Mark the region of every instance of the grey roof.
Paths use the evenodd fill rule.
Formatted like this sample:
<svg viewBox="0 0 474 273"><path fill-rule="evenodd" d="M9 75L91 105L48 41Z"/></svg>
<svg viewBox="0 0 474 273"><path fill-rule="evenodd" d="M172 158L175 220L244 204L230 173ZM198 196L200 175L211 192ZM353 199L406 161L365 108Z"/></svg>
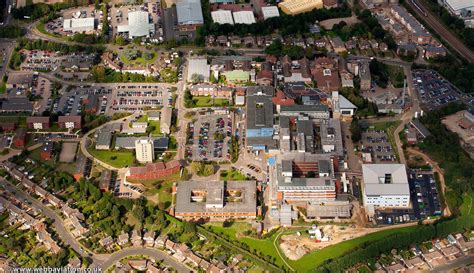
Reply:
<svg viewBox="0 0 474 273"><path fill-rule="evenodd" d="M297 123L297 131L298 133L302 133L306 136L313 136L314 134L313 122L310 120L298 120Z"/></svg>
<svg viewBox="0 0 474 273"><path fill-rule="evenodd" d="M420 119L414 119L410 122L414 128L425 138L431 135L431 134L427 128L418 120Z"/></svg>
<svg viewBox="0 0 474 273"><path fill-rule="evenodd" d="M165 137L159 137L161 138L154 139L153 144L155 149L162 149L164 150L168 148L169 140L169 138Z"/></svg>
<svg viewBox="0 0 474 273"><path fill-rule="evenodd" d="M11 98L5 101L1 102L1 111L8 112L32 112L33 110L33 104L28 100L30 99L26 98L21 97L19 98Z"/></svg>
<svg viewBox="0 0 474 273"><path fill-rule="evenodd" d="M322 173L331 173L330 162L327 160L319 160L318 163L319 172Z"/></svg>
<svg viewBox="0 0 474 273"><path fill-rule="evenodd" d="M273 97L275 92L275 89L271 86L249 86L248 88L247 86L246 92L247 96L252 96L256 95L263 96L269 96Z"/></svg>
<svg viewBox="0 0 474 273"><path fill-rule="evenodd" d="M138 139L140 139L140 137L122 137L118 136L120 137L116 137L115 144L115 149L135 149L135 141Z"/></svg>
<svg viewBox="0 0 474 273"><path fill-rule="evenodd" d="M247 94L247 128L250 129L269 128L273 127L273 109L272 96L266 95L258 95L253 91ZM256 90L255 88L251 90Z"/></svg>
<svg viewBox="0 0 474 273"><path fill-rule="evenodd" d="M395 5L391 8L397 13L398 13L401 18L409 25L410 25L413 30L413 32L419 35L429 35L429 34L419 22L403 7L398 5Z"/></svg>
<svg viewBox="0 0 474 273"><path fill-rule="evenodd" d="M98 133L96 143L96 145L102 146L105 145L110 145L112 138L112 133L110 130L106 129L101 129Z"/></svg>
<svg viewBox="0 0 474 273"><path fill-rule="evenodd" d="M279 118L279 122L280 128L289 128L289 117L287 116L280 116Z"/></svg>
<svg viewBox="0 0 474 273"><path fill-rule="evenodd" d="M161 115L159 111L149 111L151 112L147 112L148 118L160 118L160 114Z"/></svg>
<svg viewBox="0 0 474 273"><path fill-rule="evenodd" d="M410 194L406 169L405 164L363 164L362 169L365 192L365 196L392 195L408 195Z"/></svg>
<svg viewBox="0 0 474 273"><path fill-rule="evenodd" d="M175 211L177 214L182 213L198 213L229 212L256 213L256 186L254 181L229 181L225 182L221 181L184 181L178 183L176 199L176 207ZM218 199L222 197L225 190L240 190L242 199L240 202L228 202ZM207 196L206 201L200 202L192 202L191 199L192 191L207 191ZM217 202L223 203L223 208L213 208L205 206L210 202L213 204ZM213 193L210 196L209 193Z"/></svg>
<svg viewBox="0 0 474 273"><path fill-rule="evenodd" d="M280 111L283 112L327 112L328 110L328 106L322 104L320 105L298 105L294 104L296 105L285 105L281 106Z"/></svg>
<svg viewBox="0 0 474 273"><path fill-rule="evenodd" d="M292 168L293 168L292 164L293 164L291 160L282 160L282 172L292 172Z"/></svg>
<svg viewBox="0 0 474 273"><path fill-rule="evenodd" d="M339 108L342 109L357 109L357 106L356 106L348 100L348 99L341 95L339 95Z"/></svg>
<svg viewBox="0 0 474 273"><path fill-rule="evenodd" d="M329 218L340 217L347 218L351 217L352 204L332 205L331 205L310 204L307 208L307 217L314 218L318 217L325 218Z"/></svg>
<svg viewBox="0 0 474 273"><path fill-rule="evenodd" d="M179 24L192 24L190 25L199 24L203 24L204 22L200 0L179 0L176 4L178 23Z"/></svg>

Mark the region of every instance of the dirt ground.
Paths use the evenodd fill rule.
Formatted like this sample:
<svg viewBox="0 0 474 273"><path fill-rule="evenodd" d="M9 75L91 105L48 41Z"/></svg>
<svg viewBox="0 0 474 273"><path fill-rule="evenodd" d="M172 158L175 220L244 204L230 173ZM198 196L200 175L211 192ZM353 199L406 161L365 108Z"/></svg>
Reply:
<svg viewBox="0 0 474 273"><path fill-rule="evenodd" d="M297 260L306 254L313 251L348 240L364 236L368 234L387 229L398 228L406 226L416 225L417 222L390 226L380 228L363 228L351 226L323 225L319 226L324 237L329 237L330 240L326 242L318 242L314 239L309 238L308 234L303 234L299 236L295 233L281 236L280 241L280 248L288 259L293 260Z"/></svg>
<svg viewBox="0 0 474 273"><path fill-rule="evenodd" d="M320 25L327 29L332 29L333 26L343 21L347 23L347 25L351 25L359 22L359 21L356 16L350 16L352 17L338 18L325 20L320 22Z"/></svg>
<svg viewBox="0 0 474 273"><path fill-rule="evenodd" d="M74 161L77 149L78 143L76 142L65 142L62 144L61 151L59 158L59 161L62 162L70 163Z"/></svg>

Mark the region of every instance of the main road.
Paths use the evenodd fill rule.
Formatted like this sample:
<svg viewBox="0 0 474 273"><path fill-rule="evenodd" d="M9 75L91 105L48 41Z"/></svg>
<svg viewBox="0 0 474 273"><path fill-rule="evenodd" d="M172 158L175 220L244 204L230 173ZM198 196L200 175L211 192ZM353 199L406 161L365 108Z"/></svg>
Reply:
<svg viewBox="0 0 474 273"><path fill-rule="evenodd" d="M413 0L409 0L405 2L414 10L417 15L421 18L453 48L457 52L468 61L473 64L474 60L474 53L450 30L441 22L439 17L431 12L428 7L424 4L422 0L418 0L417 3L419 5L426 11L427 17L413 4Z"/></svg>

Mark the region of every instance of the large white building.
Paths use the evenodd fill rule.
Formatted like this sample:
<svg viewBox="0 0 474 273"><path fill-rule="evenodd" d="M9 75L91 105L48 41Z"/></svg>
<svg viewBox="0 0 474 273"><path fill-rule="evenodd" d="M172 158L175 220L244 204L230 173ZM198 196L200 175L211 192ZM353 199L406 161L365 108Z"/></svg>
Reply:
<svg viewBox="0 0 474 273"><path fill-rule="evenodd" d="M405 164L365 164L362 166L363 178L363 188L362 186L364 206L383 207L409 207L410 203L410 192Z"/></svg>
<svg viewBox="0 0 474 273"><path fill-rule="evenodd" d="M216 10L218 11L213 11L211 12L211 16L213 20L214 23L223 24L229 24L233 25L234 23L233 17L232 16L232 12L228 10Z"/></svg>
<svg viewBox="0 0 474 273"><path fill-rule="evenodd" d="M95 27L95 20L92 16L91 18L80 18L64 19L63 26L63 30L65 31L78 32L89 32L94 31Z"/></svg>
<svg viewBox="0 0 474 273"><path fill-rule="evenodd" d="M470 0L438 0L445 6L448 11L454 15L459 17L464 20L466 28L467 27L474 28L474 1Z"/></svg>
<svg viewBox="0 0 474 273"><path fill-rule="evenodd" d="M143 163L152 163L154 159L154 147L153 140L151 139L137 139L135 142L135 148L136 158L138 162Z"/></svg>
<svg viewBox="0 0 474 273"><path fill-rule="evenodd" d="M141 37L148 37L155 32L155 28L154 23L150 22L149 13L145 11L132 11L128 13L128 25L121 25L117 26L117 33L127 33L130 38Z"/></svg>
<svg viewBox="0 0 474 273"><path fill-rule="evenodd" d="M194 59L189 59L188 64L187 82L191 82L196 79L192 78L196 76L199 80L199 82L207 82L209 81L210 73L210 65L207 64L207 59L205 58L198 58Z"/></svg>
<svg viewBox="0 0 474 273"><path fill-rule="evenodd" d="M237 11L239 12L234 12L233 15L235 24L251 24L256 23L255 17L254 16L253 11Z"/></svg>
<svg viewBox="0 0 474 273"><path fill-rule="evenodd" d="M266 6L261 8L264 19L265 20L274 17L279 17L279 11L277 7L275 6Z"/></svg>

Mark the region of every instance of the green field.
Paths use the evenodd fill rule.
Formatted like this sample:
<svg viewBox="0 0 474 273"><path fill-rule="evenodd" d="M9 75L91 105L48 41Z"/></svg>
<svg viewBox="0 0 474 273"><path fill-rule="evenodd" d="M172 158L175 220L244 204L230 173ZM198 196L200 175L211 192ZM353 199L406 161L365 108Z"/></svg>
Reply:
<svg viewBox="0 0 474 273"><path fill-rule="evenodd" d="M158 56L155 52L150 52L154 55L153 56L150 60L146 60L142 57L139 57L133 60L128 59L125 55L124 53L120 54L120 59L124 64L128 65L132 65L143 66L149 64L151 64L155 62ZM142 54L143 56L143 53Z"/></svg>
<svg viewBox="0 0 474 273"><path fill-rule="evenodd" d="M216 107L223 106L227 106L230 104L228 99L217 98L213 99L210 97L198 96L194 96L193 99L196 108L197 107L210 107L214 106Z"/></svg>
<svg viewBox="0 0 474 273"><path fill-rule="evenodd" d="M227 181L237 181L246 180L246 176L239 171L237 170L224 170L220 172L220 180Z"/></svg>
<svg viewBox="0 0 474 273"><path fill-rule="evenodd" d="M134 153L130 151L117 151L101 150L89 149L88 151L97 159L117 168L121 168L127 166L131 166L134 164L135 158Z"/></svg>
<svg viewBox="0 0 474 273"><path fill-rule="evenodd" d="M469 193L471 194L466 194L462 196L463 200L463 204L462 204L460 209L461 215L474 215L474 192Z"/></svg>
<svg viewBox="0 0 474 273"><path fill-rule="evenodd" d="M149 132L153 135L151 136L158 136L162 135L160 129L160 121L148 121L148 116L146 115L142 115L138 120L138 122L148 122L148 126L147 130L149 130L151 126L154 129Z"/></svg>

